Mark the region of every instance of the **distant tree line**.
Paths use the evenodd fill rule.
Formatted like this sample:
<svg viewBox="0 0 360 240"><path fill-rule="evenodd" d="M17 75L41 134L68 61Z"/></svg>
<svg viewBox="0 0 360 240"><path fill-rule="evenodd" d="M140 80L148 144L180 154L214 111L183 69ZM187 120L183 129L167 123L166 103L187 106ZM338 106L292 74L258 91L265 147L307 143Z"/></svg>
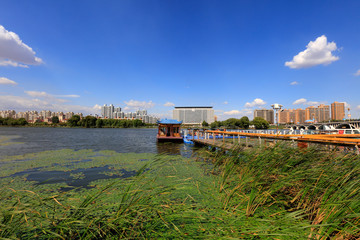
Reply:
<svg viewBox="0 0 360 240"><path fill-rule="evenodd" d="M23 126L28 124L28 123L25 118L14 119L12 118L4 118L0 117L0 125L7 126Z"/></svg>
<svg viewBox="0 0 360 240"><path fill-rule="evenodd" d="M31 126L60 126L92 128L136 128L151 125L151 126L154 124L146 124L142 122L142 120L137 119L133 120L121 119L99 119L95 117L91 116L87 116L81 119L79 115L74 115L65 123L60 122L57 116L52 117L52 123L44 122L38 119L33 123L31 123ZM0 118L0 126L22 126L29 125L25 118L13 119L15 118Z"/></svg>
<svg viewBox="0 0 360 240"><path fill-rule="evenodd" d="M234 118L230 118L224 121L216 121L210 124L211 129L217 128L221 128L240 129L248 129L250 125L254 125L255 129L268 129L270 125L269 122L264 119L260 117L255 117L251 122L248 117L245 116L239 119ZM206 125L203 121L203 126L205 127Z"/></svg>
<svg viewBox="0 0 360 240"><path fill-rule="evenodd" d="M121 119L102 119L91 116L87 116L84 118L80 119L80 115L74 115L67 121L67 125L71 127L75 127L96 128L134 128L146 126L147 125L140 120L138 119L133 120Z"/></svg>
<svg viewBox="0 0 360 240"><path fill-rule="evenodd" d="M123 119L103 119L97 118L93 116L87 116L81 119L79 115L74 115L65 123L60 123L57 116L52 117L52 125L45 122L41 122L40 120L35 121L32 125L37 126L44 126L53 125L74 127L95 128L136 128L150 125L152 126L154 124L144 124L141 120L137 119L133 120ZM243 129L248 129L250 125L254 125L255 129L269 129L269 123L265 120L263 118L257 117L250 121L248 117L245 116L239 119L232 118L222 121L216 121L210 124L210 128L220 128ZM0 125L7 126L22 126L29 125L25 118L14 119L12 118L0 118ZM208 127L209 125L205 120L202 124L203 127Z"/></svg>

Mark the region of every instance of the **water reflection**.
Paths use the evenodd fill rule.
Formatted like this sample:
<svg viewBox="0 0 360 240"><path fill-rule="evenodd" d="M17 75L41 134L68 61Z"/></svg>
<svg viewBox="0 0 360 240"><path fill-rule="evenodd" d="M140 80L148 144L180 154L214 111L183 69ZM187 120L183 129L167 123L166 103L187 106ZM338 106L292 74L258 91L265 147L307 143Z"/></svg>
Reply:
<svg viewBox="0 0 360 240"><path fill-rule="evenodd" d="M78 150L85 149L91 149L96 151L105 150L111 150L122 153L153 153L179 155L186 157L190 157L192 153L193 147L182 143L157 143L156 139L157 129L93 129L71 128L26 128L4 127L0 129L0 136L6 137L10 143L20 142L23 144L7 144L0 147L0 157L38 152L51 150L70 149Z"/></svg>

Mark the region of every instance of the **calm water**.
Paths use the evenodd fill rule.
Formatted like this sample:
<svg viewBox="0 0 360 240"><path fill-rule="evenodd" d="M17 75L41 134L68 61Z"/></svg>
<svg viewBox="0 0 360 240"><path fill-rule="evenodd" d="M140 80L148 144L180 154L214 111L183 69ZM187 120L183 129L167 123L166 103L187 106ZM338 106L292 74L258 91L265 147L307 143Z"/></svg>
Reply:
<svg viewBox="0 0 360 240"><path fill-rule="evenodd" d="M11 137L11 142L21 142L21 144L13 144L0 146L0 157L12 155L17 155L37 152L49 150L70 149L78 150L82 149L105 150L111 150L122 153L161 153L180 154L189 157L192 152L192 148L184 144L156 143L156 137L157 129L95 129L73 128L27 128L5 127L0 127L0 137Z"/></svg>

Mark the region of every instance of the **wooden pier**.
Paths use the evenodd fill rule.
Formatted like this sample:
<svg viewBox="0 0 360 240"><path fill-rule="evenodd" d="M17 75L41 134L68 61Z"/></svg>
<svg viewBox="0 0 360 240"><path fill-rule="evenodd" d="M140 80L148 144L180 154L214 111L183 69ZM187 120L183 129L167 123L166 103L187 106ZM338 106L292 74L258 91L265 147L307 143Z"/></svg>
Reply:
<svg viewBox="0 0 360 240"><path fill-rule="evenodd" d="M297 144L298 147L302 148L306 148L310 144L319 144L326 145L330 148L333 146L339 146L344 147L355 150L357 154L359 154L360 140L360 134L325 134L303 135L291 135L255 133L241 132L217 131L212 131L208 130L203 132L198 131L196 134L199 139L191 140L197 144L205 145L222 148L228 150L232 149L237 146L249 147L250 141L254 144L254 139L259 146L266 144L269 142L286 141L290 141Z"/></svg>

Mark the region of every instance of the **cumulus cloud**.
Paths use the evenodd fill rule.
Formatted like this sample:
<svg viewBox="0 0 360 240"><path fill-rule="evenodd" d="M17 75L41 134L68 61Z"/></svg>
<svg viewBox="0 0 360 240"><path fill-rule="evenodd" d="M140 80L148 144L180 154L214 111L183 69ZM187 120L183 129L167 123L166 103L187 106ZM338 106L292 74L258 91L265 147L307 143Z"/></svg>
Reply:
<svg viewBox="0 0 360 240"><path fill-rule="evenodd" d="M222 114L227 115L240 115L242 112L238 110L232 110L230 111L225 112Z"/></svg>
<svg viewBox="0 0 360 240"><path fill-rule="evenodd" d="M312 106L319 105L323 102L313 101L308 101L308 100L304 98L301 98L293 102L293 105L307 105Z"/></svg>
<svg viewBox="0 0 360 240"><path fill-rule="evenodd" d="M253 114L253 110L251 109L246 108L241 110L236 110L224 111L223 113L219 113L219 120L224 120L230 117L239 118L246 116L250 118Z"/></svg>
<svg viewBox="0 0 360 240"><path fill-rule="evenodd" d="M265 101L259 98L254 99L252 102L246 102L245 106L246 108L257 107L265 105L266 103Z"/></svg>
<svg viewBox="0 0 360 240"><path fill-rule="evenodd" d="M0 96L0 109L9 109L17 111L23 111L34 110L39 111L44 110L68 112L80 112L86 115L89 114L99 114L100 112L101 106L97 104L93 106L82 106L78 105L64 104L57 102L50 101L42 99L26 97L7 95L3 96Z"/></svg>
<svg viewBox="0 0 360 240"><path fill-rule="evenodd" d="M141 101L131 100L129 101L124 101L124 102L127 106L124 108L128 107L128 110L133 109L147 109L151 108L155 106L155 105L156 104L151 101L147 102L145 101Z"/></svg>
<svg viewBox="0 0 360 240"><path fill-rule="evenodd" d="M289 84L291 85L298 85L300 83L296 81L294 81Z"/></svg>
<svg viewBox="0 0 360 240"><path fill-rule="evenodd" d="M228 103L228 101L224 101L223 104L227 105Z"/></svg>
<svg viewBox="0 0 360 240"><path fill-rule="evenodd" d="M18 84L14 81L4 77L0 77L0 84L5 85L16 85Z"/></svg>
<svg viewBox="0 0 360 240"><path fill-rule="evenodd" d="M302 98L299 99L293 102L293 106L294 105L306 104L307 100L308 99Z"/></svg>
<svg viewBox="0 0 360 240"><path fill-rule="evenodd" d="M167 107L171 107L175 106L175 104L171 102L167 102L163 105Z"/></svg>
<svg viewBox="0 0 360 240"><path fill-rule="evenodd" d="M35 56L35 53L32 48L25 44L15 32L8 31L0 24L0 66L28 67L28 65L38 65L43 63L42 59Z"/></svg>
<svg viewBox="0 0 360 240"><path fill-rule="evenodd" d="M360 68L354 75L356 76L360 76Z"/></svg>
<svg viewBox="0 0 360 240"><path fill-rule="evenodd" d="M301 52L294 56L292 61L285 62L285 66L296 69L301 68L306 68L322 64L327 65L339 59L340 58L331 54L337 49L336 42L327 42L327 36L323 35L319 37L314 41L310 41L305 50Z"/></svg>

